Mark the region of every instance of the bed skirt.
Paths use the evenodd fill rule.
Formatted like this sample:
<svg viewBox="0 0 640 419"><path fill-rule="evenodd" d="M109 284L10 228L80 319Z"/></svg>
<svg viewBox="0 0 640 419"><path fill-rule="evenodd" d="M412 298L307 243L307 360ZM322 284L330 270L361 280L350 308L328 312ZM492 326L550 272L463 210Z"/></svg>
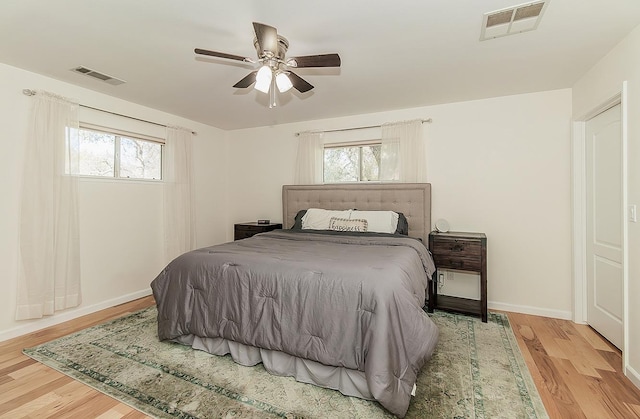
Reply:
<svg viewBox="0 0 640 419"><path fill-rule="evenodd" d="M178 343L188 345L195 349L221 356L229 354L236 363L245 366L254 366L262 362L265 368L269 373L280 376L290 376L301 382L339 391L344 395L370 400L375 400L369 390L364 372L343 367L328 366L318 362L293 356L284 352L259 348L220 338L204 338L193 335L184 335L172 340Z"/></svg>

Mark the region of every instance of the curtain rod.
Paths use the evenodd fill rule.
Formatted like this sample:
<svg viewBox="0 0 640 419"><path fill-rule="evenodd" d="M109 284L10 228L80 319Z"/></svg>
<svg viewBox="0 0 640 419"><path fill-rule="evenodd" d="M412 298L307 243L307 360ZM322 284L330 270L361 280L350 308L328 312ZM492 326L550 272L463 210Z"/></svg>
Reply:
<svg viewBox="0 0 640 419"><path fill-rule="evenodd" d="M371 125L369 126L364 126L345 128L337 129L333 129L314 131L317 132L325 133L330 132L339 132L357 130L367 129L374 128L379 128L383 125ZM422 124L423 123L432 123L432 118L427 118L429 119L421 119ZM296 131L295 136L299 136L301 133Z"/></svg>
<svg viewBox="0 0 640 419"><path fill-rule="evenodd" d="M101 112L110 114L126 118L143 122L167 128L167 125L134 117L114 112L106 110L93 107L87 105L79 104L79 106L89 109L95 110ZM23 94L28 96L32 96L36 94L36 91L29 89L23 89ZM197 132L191 131L192 135L197 135Z"/></svg>

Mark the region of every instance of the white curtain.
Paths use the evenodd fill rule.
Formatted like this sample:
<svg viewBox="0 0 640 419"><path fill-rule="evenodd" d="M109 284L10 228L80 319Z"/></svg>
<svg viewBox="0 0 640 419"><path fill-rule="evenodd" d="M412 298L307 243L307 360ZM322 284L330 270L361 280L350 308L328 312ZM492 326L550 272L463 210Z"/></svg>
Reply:
<svg viewBox="0 0 640 419"><path fill-rule="evenodd" d="M165 143L164 176L164 219L165 241L165 254L168 262L180 255L195 248L194 215L192 185L192 132L185 128L169 126Z"/></svg>
<svg viewBox="0 0 640 419"><path fill-rule="evenodd" d="M40 318L46 315L51 315L56 311L78 306L81 302L78 184L78 104L48 92L35 92L29 122L23 171L19 244L20 262L16 315L17 320Z"/></svg>
<svg viewBox="0 0 640 419"><path fill-rule="evenodd" d="M389 123L382 125L380 177L381 181L422 182L426 182L426 147L423 133L422 120L412 120L399 122Z"/></svg>
<svg viewBox="0 0 640 419"><path fill-rule="evenodd" d="M319 184L323 183L324 142L322 132L303 132L299 134L298 143L298 150L296 162L296 168L294 180L294 184Z"/></svg>

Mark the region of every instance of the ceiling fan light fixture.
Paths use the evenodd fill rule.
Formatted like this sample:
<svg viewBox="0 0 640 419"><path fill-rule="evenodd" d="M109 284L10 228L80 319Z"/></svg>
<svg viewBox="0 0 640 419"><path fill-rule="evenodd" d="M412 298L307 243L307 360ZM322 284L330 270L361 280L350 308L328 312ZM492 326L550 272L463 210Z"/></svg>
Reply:
<svg viewBox="0 0 640 419"><path fill-rule="evenodd" d="M273 76L272 71L270 67L264 64L259 70L256 76L255 89L264 93L268 93L270 88Z"/></svg>
<svg viewBox="0 0 640 419"><path fill-rule="evenodd" d="M289 45L288 40L277 33L277 28L253 21L255 36L253 43L258 57L257 61L242 56L197 48L193 49L196 54L243 62L260 63L260 68L252 71L234 85L233 88L248 88L253 84L255 89L270 96L269 107L275 107L276 87L280 93L284 93L293 88L302 94L311 90L315 87L288 68L341 68L341 59L337 53L309 55L285 58ZM526 16L534 12L527 10Z"/></svg>
<svg viewBox="0 0 640 419"><path fill-rule="evenodd" d="M276 76L276 84L280 93L284 93L291 89L293 85L291 81L285 72L279 72Z"/></svg>

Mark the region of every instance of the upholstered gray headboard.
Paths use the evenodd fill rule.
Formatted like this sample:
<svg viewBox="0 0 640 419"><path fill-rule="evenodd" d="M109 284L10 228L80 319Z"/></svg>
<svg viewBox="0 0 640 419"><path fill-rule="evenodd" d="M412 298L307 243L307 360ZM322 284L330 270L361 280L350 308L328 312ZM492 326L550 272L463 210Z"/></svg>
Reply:
<svg viewBox="0 0 640 419"><path fill-rule="evenodd" d="M335 210L349 209L368 210L389 210L403 213L407 219L409 227L409 236L421 238L424 244L428 245L428 235L431 229L431 185L427 183L389 183L383 184L306 185L284 185L282 193L283 205L283 228L291 228L294 223L294 218L298 211L310 208L319 208Z"/></svg>

